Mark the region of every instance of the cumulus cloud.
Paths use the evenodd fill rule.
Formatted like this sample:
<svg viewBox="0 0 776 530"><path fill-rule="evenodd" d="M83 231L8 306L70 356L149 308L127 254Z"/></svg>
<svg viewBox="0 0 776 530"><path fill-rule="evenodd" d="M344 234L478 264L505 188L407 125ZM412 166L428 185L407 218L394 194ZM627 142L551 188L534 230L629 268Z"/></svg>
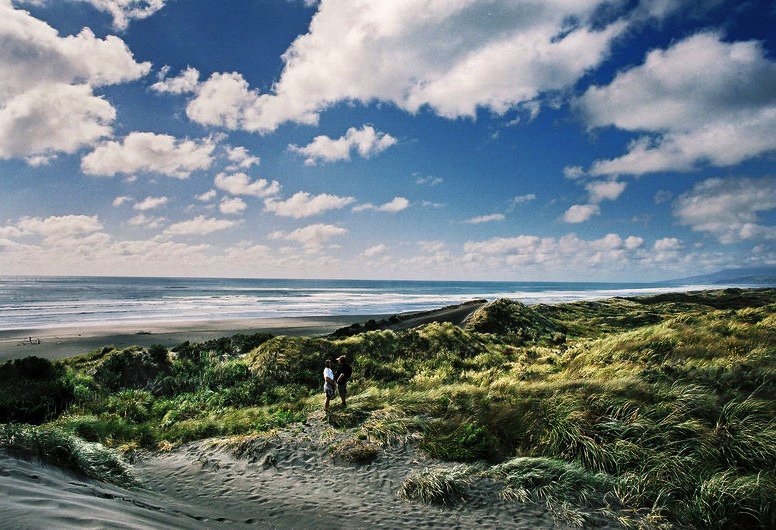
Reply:
<svg viewBox="0 0 776 530"><path fill-rule="evenodd" d="M370 210L384 212L395 213L404 210L410 206L409 200L403 197L396 196L392 200L381 205L375 205L371 203L366 203L353 207L352 212L358 212Z"/></svg>
<svg viewBox="0 0 776 530"><path fill-rule="evenodd" d="M611 233L599 239L588 240L582 239L574 234L570 234L557 238L528 235L520 235L513 237L497 237L482 241L470 241L465 243L466 260L477 262L484 261L499 262L513 266L541 265L550 266L568 265L574 263L584 264L586 268L591 265L611 265L637 258L638 249L643 243L643 239L631 235L625 239L617 234Z"/></svg>
<svg viewBox="0 0 776 530"><path fill-rule="evenodd" d="M167 204L169 200L168 197L163 196L157 197L149 196L133 205L133 209L140 211L145 211L158 208Z"/></svg>
<svg viewBox="0 0 776 530"><path fill-rule="evenodd" d="M181 140L169 135L146 132L132 132L121 141L107 141L97 146L93 151L82 158L81 168L84 173L92 175L113 176L119 173L128 174L139 172L156 173L182 179L187 178L195 171L209 168L213 161L212 155L215 145L211 139L193 140L185 139Z"/></svg>
<svg viewBox="0 0 776 530"><path fill-rule="evenodd" d="M246 203L238 197L231 198L223 198L219 206L219 210L224 214L231 215L237 215L242 213L247 207Z"/></svg>
<svg viewBox="0 0 776 530"><path fill-rule="evenodd" d="M70 0L89 3L96 9L110 15L113 19L113 27L118 30L126 30L131 20L138 20L148 18L163 8L167 0Z"/></svg>
<svg viewBox="0 0 776 530"><path fill-rule="evenodd" d="M507 218L502 214L496 213L492 214L477 216L464 220L463 223L470 224L479 224L498 221L503 221Z"/></svg>
<svg viewBox="0 0 776 530"><path fill-rule="evenodd" d="M689 226L692 230L709 234L715 237L722 243L734 243L743 240L776 239L776 226L764 225L759 222L759 213L776 209L776 178L766 177L761 179L743 178L711 178L698 183L689 191L677 197L673 205L673 213L681 224Z"/></svg>
<svg viewBox="0 0 776 530"><path fill-rule="evenodd" d="M35 155L49 157L57 152L72 153L112 133L111 124L115 117L115 109L104 99L93 94L92 88L132 81L146 75L150 69L150 63L136 61L123 40L112 35L99 39L87 27L76 35L60 37L57 30L23 10L14 9L9 0L0 0L0 87L0 158L27 157L32 161L39 160Z"/></svg>
<svg viewBox="0 0 776 530"><path fill-rule="evenodd" d="M600 208L599 203L605 200L615 200L622 194L626 187L626 183L614 180L598 181L588 182L585 186L588 196L588 204L574 204L563 214L563 220L568 223L579 223L587 221L592 217L600 214Z"/></svg>
<svg viewBox="0 0 776 530"><path fill-rule="evenodd" d="M166 234L173 235L205 235L229 229L239 225L240 221L234 221L230 220L207 217L201 215L192 219L176 223L169 226L165 231Z"/></svg>
<svg viewBox="0 0 776 530"><path fill-rule="evenodd" d="M117 196L112 202L113 207L118 207L125 203L130 202L132 201L132 197L128 196Z"/></svg>
<svg viewBox="0 0 776 530"><path fill-rule="evenodd" d="M587 0L579 2L551 2L531 0L525 2L464 0L459 2L323 2L311 22L308 33L297 38L283 56L285 67L270 93L259 94L239 73L216 73L199 85L187 108L188 117L201 124L263 132L273 131L285 121L316 125L320 111L342 101L386 101L412 113L426 107L444 118L474 117L479 107L500 114L521 105L535 109L541 93L568 89L606 57L612 41L628 26L623 20L594 28L592 18L604 0Z"/></svg>
<svg viewBox="0 0 776 530"><path fill-rule="evenodd" d="M285 200L269 198L264 200L265 211L274 213L276 215L284 217L291 217L296 219L308 217L320 214L329 210L340 209L355 201L354 197L344 197L323 193L316 195L312 195L306 192L298 192Z"/></svg>
<svg viewBox="0 0 776 530"><path fill-rule="evenodd" d="M23 157L39 153L50 154L54 152L73 153L84 147L92 144L101 138L111 134L111 124L116 114L115 109L103 98L94 96L90 87L83 85L51 84L30 89L6 101L4 106L0 108L0 159ZM27 160L36 161L33 156Z"/></svg>
<svg viewBox="0 0 776 530"><path fill-rule="evenodd" d="M215 198L217 194L216 190L212 189L208 190L208 191L201 194L195 196L195 199L202 202L208 202Z"/></svg>
<svg viewBox="0 0 776 530"><path fill-rule="evenodd" d="M151 86L151 89L160 93L183 94L194 92L197 88L199 83L199 71L189 66L176 77L167 77L170 67L165 65L159 72L159 80Z"/></svg>
<svg viewBox="0 0 776 530"><path fill-rule="evenodd" d="M265 179L259 179L252 182L248 175L244 173L235 173L231 174L223 173L219 173L214 180L215 187L233 195L241 195L259 197L268 197L277 194L280 190L280 184L276 181L269 181Z"/></svg>
<svg viewBox="0 0 776 530"><path fill-rule="evenodd" d="M37 217L23 217L14 224L0 226L0 238L21 238L31 236L39 236L52 243L64 239L89 235L102 230L103 225L97 216L77 215L61 215L63 216Z"/></svg>
<svg viewBox="0 0 776 530"><path fill-rule="evenodd" d="M575 224L584 222L588 220L592 217L600 214L600 207L596 204L576 204L569 207L563 215L563 219L565 222Z"/></svg>
<svg viewBox="0 0 776 530"><path fill-rule="evenodd" d="M612 180L613 181L597 181L586 183L585 188L589 195L590 202L597 204L604 200L615 200L622 194L626 187L625 183Z"/></svg>
<svg viewBox="0 0 776 530"><path fill-rule="evenodd" d="M368 158L387 149L396 143L396 139L387 133L377 131L371 126L365 125L360 129L353 127L349 128L343 136L334 139L324 135L316 136L310 144L302 147L293 144L289 146L289 150L306 158L304 164L310 166L320 162L331 162L343 160L350 160L351 153L354 149L361 157Z"/></svg>
<svg viewBox="0 0 776 530"><path fill-rule="evenodd" d="M270 233L268 237L275 240L285 240L297 242L304 246L308 252L317 252L321 250L322 246L332 238L345 235L348 229L334 225L319 223L299 228L289 232L277 231Z"/></svg>
<svg viewBox="0 0 776 530"><path fill-rule="evenodd" d="M227 158L232 164L226 169L229 171L236 171L239 169L248 169L260 163L260 158L252 155L245 147L240 146L236 147L228 147L226 152Z"/></svg>
<svg viewBox="0 0 776 530"><path fill-rule="evenodd" d="M718 32L702 32L674 44L666 50L653 50L647 54L644 64L619 73L609 85L590 87L574 104L590 128L610 126L629 131L646 133L631 143L626 154L613 159L596 161L589 170L591 175L640 174L664 171L689 171L702 165L729 166L776 149L776 66L776 62L768 59L762 43L755 41L725 42Z"/></svg>
<svg viewBox="0 0 776 530"><path fill-rule="evenodd" d="M362 252L362 256L369 258L378 256L383 254L389 250L388 246L384 244L379 244L369 247Z"/></svg>
<svg viewBox="0 0 776 530"><path fill-rule="evenodd" d="M127 222L130 226L146 228L151 229L158 228L164 224L168 220L164 217L159 217L151 216L141 213L129 219Z"/></svg>

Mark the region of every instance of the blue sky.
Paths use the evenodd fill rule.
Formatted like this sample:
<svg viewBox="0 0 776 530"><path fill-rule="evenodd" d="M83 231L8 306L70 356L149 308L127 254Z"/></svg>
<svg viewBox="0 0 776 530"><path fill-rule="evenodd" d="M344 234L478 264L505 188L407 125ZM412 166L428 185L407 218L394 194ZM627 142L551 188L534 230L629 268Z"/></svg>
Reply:
<svg viewBox="0 0 776 530"><path fill-rule="evenodd" d="M776 182L773 169L776 134L776 66L772 30L776 14L770 2L610 1L589 0L352 2L155 0L0 0L0 263L0 274L130 275L511 280L654 280L776 262Z"/></svg>

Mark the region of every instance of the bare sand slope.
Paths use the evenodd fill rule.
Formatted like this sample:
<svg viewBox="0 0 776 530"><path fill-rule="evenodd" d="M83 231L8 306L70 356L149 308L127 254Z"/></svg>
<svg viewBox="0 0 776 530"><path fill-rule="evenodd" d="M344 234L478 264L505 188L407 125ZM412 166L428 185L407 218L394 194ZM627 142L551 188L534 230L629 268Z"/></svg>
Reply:
<svg viewBox="0 0 776 530"><path fill-rule="evenodd" d="M268 528L554 528L553 520L543 508L503 501L497 496L492 484L480 478L471 484L469 501L454 508L440 508L402 501L396 497L396 491L412 470L440 463L432 461L408 445L385 449L370 465L355 465L333 461L328 449L331 444L352 434L332 430L320 419L313 419L293 430L271 436L246 439L239 442L211 440L192 443L167 453L155 453L142 456L133 466L144 488L131 491L82 479L32 462L0 455L0 510L4 514L0 527L28 528L55 527L113 527L146 528L150 527L225 528L254 526Z"/></svg>

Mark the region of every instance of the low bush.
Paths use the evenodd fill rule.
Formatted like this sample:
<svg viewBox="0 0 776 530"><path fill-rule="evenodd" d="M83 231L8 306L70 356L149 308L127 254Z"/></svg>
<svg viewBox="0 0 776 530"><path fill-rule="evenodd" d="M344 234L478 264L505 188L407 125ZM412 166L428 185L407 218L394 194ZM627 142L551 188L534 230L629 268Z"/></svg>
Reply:
<svg viewBox="0 0 776 530"><path fill-rule="evenodd" d="M16 422L38 424L55 418L61 414L74 398L74 386L73 379L62 365L34 356L0 363L0 422Z"/></svg>

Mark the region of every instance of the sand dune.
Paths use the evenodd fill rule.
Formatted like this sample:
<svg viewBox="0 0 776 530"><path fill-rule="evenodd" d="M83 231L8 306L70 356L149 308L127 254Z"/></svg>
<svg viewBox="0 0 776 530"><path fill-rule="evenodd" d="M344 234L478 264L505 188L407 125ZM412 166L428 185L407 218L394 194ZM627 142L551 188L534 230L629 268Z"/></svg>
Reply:
<svg viewBox="0 0 776 530"><path fill-rule="evenodd" d="M293 431L245 440L239 445L210 440L192 443L167 453L150 453L139 458L133 467L143 489L128 490L87 480L41 464L0 453L0 504L4 517L0 526L19 527L139 528L162 527L200 528L257 526L264 528L414 528L421 520L424 528L552 528L553 520L542 507L521 505L500 500L489 483L481 481L472 484L469 502L454 508L440 508L402 501L396 497L396 490L411 471L423 466L438 464L409 446L389 447L371 464L362 466L337 462L329 455L328 446L350 433L332 430L321 418L309 420Z"/></svg>

